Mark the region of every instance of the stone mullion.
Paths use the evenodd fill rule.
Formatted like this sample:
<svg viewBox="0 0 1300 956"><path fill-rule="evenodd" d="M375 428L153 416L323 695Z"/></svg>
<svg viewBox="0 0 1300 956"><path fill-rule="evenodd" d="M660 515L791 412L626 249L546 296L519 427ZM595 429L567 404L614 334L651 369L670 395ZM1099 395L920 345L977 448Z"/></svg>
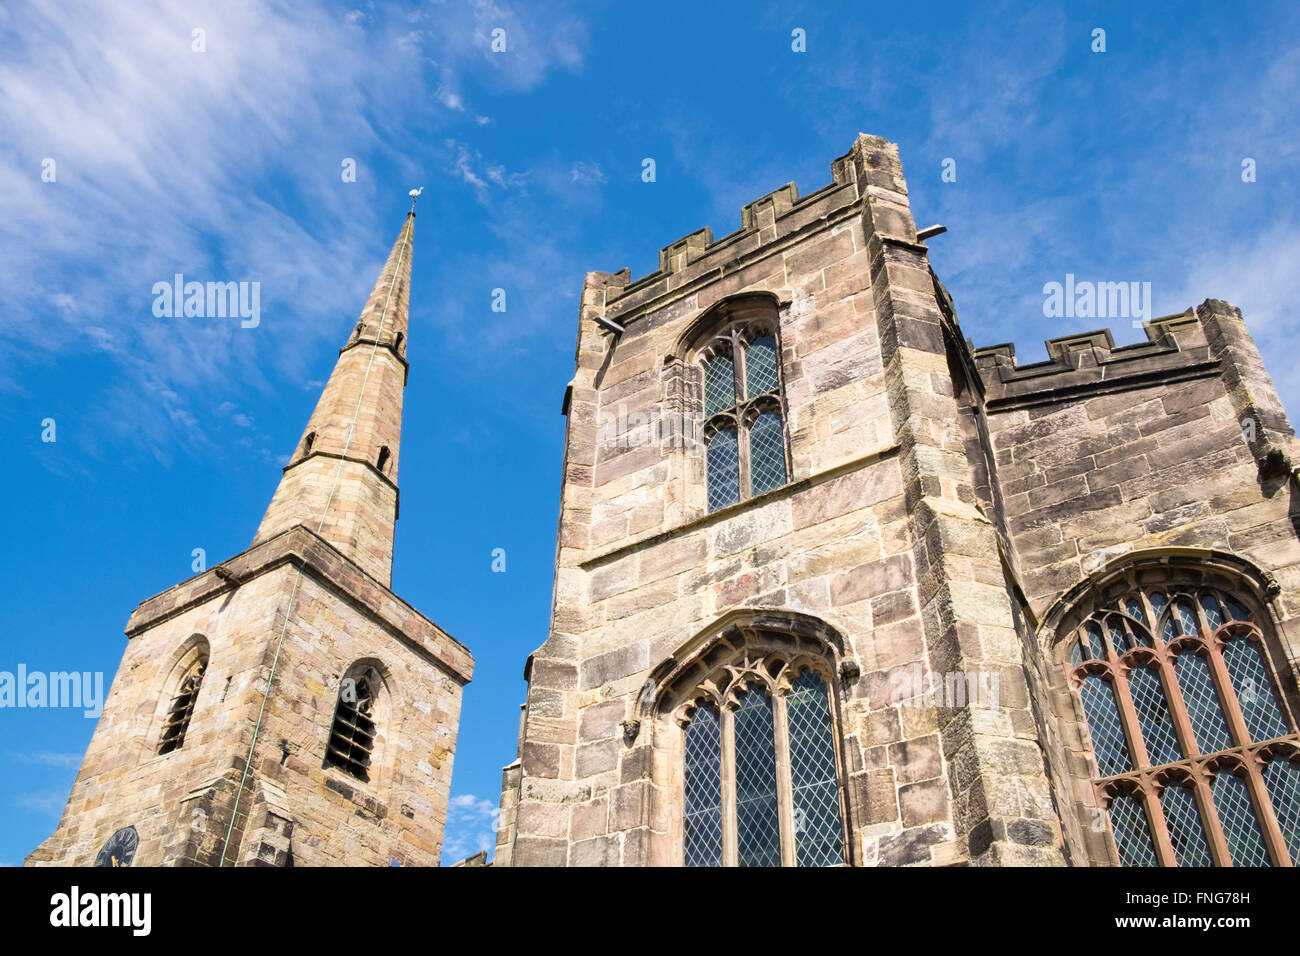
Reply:
<svg viewBox="0 0 1300 956"><path fill-rule="evenodd" d="M1246 770L1245 779L1255 807L1255 813L1269 851L1275 866L1292 867L1286 842L1272 808L1272 803L1260 770L1262 762L1257 753L1252 752L1244 754L1243 762Z"/></svg>
<svg viewBox="0 0 1300 956"><path fill-rule="evenodd" d="M731 346L733 361L733 373L736 419L739 495L740 500L745 500L752 496L749 462L749 450L748 429L743 421L746 408L744 349L739 335L733 330L728 336Z"/></svg>
<svg viewBox="0 0 1300 956"><path fill-rule="evenodd" d="M1150 832L1160 866L1169 867L1179 866L1174 852L1158 794L1150 779L1143 775L1140 784Z"/></svg>
<svg viewBox="0 0 1300 956"><path fill-rule="evenodd" d="M1223 643L1220 638L1215 637L1205 641L1209 650L1208 657L1211 673L1218 691L1221 705L1235 744L1239 746L1248 746L1251 742L1251 735L1238 702L1231 678L1221 654Z"/></svg>
<svg viewBox="0 0 1300 956"><path fill-rule="evenodd" d="M1151 765L1146 749L1135 707L1133 704L1127 678L1127 666L1118 661L1110 650L1111 660L1110 668L1116 700L1129 748L1134 770L1139 770ZM1137 666L1143 666L1140 661Z"/></svg>
<svg viewBox="0 0 1300 956"><path fill-rule="evenodd" d="M1200 754L1199 744L1196 740L1193 726L1174 671L1173 662L1168 646L1157 651L1160 674L1184 759ZM1194 652L1184 648L1181 653Z"/></svg>
<svg viewBox="0 0 1300 956"><path fill-rule="evenodd" d="M722 846L722 862L724 866L738 867L738 838L737 834L734 723L734 709L724 703L720 710L721 758Z"/></svg>
<svg viewBox="0 0 1300 956"><path fill-rule="evenodd" d="M783 446L787 484L794 480L793 469L793 458L790 440L789 410L786 398L783 345L780 329L779 317L772 333L775 346L775 356L778 382L776 388L777 407L781 413Z"/></svg>
<svg viewBox="0 0 1300 956"><path fill-rule="evenodd" d="M1212 797L1210 783L1214 773L1203 768L1194 774L1195 791L1204 829L1209 842L1212 858L1217 866L1231 866L1228 844Z"/></svg>
<svg viewBox="0 0 1300 956"><path fill-rule="evenodd" d="M773 727L775 738L775 753L778 813L781 848L781 862L783 866L796 866L792 773L786 704L786 695L782 693L773 696Z"/></svg>
<svg viewBox="0 0 1300 956"><path fill-rule="evenodd" d="M1142 794L1150 832L1157 856L1162 866L1177 866L1158 796L1145 769L1151 765L1127 679L1128 664L1119 660L1105 635L1105 629L1103 625L1103 640L1108 647L1117 705L1129 747L1132 760ZM1135 660L1135 666L1146 666L1141 660Z"/></svg>
<svg viewBox="0 0 1300 956"><path fill-rule="evenodd" d="M1197 600L1193 605L1204 636L1204 642L1207 649L1207 659L1222 711L1237 749L1250 745L1251 738L1225 663L1221 655L1222 639L1213 636L1200 604ZM1211 819L1209 829L1212 849L1217 863L1224 866L1232 865L1227 840L1210 789L1211 773L1207 773L1200 789ZM1274 843L1264 830L1271 854L1281 842L1281 834L1277 834L1278 843ZM1264 827L1263 815L1259 811L1260 803L1256 800L1256 816ZM1227 767L1216 770L1218 772L1230 772ZM1252 796L1257 796L1252 785Z"/></svg>

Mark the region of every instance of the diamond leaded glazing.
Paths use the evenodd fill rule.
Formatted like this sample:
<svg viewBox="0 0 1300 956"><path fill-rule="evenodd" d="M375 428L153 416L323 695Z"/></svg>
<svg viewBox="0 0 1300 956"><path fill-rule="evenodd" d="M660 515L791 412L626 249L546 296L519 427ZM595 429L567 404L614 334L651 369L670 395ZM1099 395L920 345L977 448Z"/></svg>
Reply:
<svg viewBox="0 0 1300 956"><path fill-rule="evenodd" d="M746 391L749 399L777 390L779 381L777 350L775 336L764 335L755 338L748 344L745 353Z"/></svg>
<svg viewBox="0 0 1300 956"><path fill-rule="evenodd" d="M1133 668L1129 675L1129 687L1150 763L1155 766L1180 760L1182 755L1178 745L1171 713L1156 668L1139 665Z"/></svg>
<svg viewBox="0 0 1300 956"><path fill-rule="evenodd" d="M1230 677L1244 718L1253 740L1262 741L1286 735L1290 732L1276 697L1257 644L1242 637L1235 637L1227 642L1222 651L1222 656Z"/></svg>
<svg viewBox="0 0 1300 956"><path fill-rule="evenodd" d="M1111 684L1099 677L1091 676L1085 679L1080 692L1092 742L1093 751L1102 778L1132 770L1117 706Z"/></svg>
<svg viewBox="0 0 1300 956"><path fill-rule="evenodd" d="M739 459L736 431L723 429L716 432L708 439L706 458L708 498L708 509L711 512L740 500Z"/></svg>
<svg viewBox="0 0 1300 956"><path fill-rule="evenodd" d="M1132 791L1160 804L1159 829L1150 835L1158 858L1167 864L1265 866L1295 853L1300 830L1300 769L1286 759L1297 739L1272 679L1261 631L1240 601L1212 586L1131 592L1094 608L1075 631L1067 665L1078 687L1098 767L1098 791L1116 801L1119 791ZM1219 767L1207 792L1183 786L1182 779L1199 779L1205 764L1188 756L1193 752ZM1142 737L1149 764L1138 768L1131 763L1123 741ZM1228 839L1227 853L1207 841L1203 823L1215 818ZM1291 742L1281 752L1259 759L1257 744L1282 737ZM1112 807L1113 826L1135 827L1135 818L1120 802ZM1132 832L1115 834L1123 859L1135 858ZM1147 768L1165 765L1181 767L1174 780L1146 773ZM1162 640L1149 641L1141 625L1152 619ZM1264 791L1280 793L1277 802L1253 799ZM1192 737L1182 743L1177 728L1189 726ZM1110 655L1098 653L1104 632ZM1223 634L1228 623L1239 622L1233 633ZM1238 739L1240 725L1245 724L1245 739Z"/></svg>
<svg viewBox="0 0 1300 956"><path fill-rule="evenodd" d="M1293 865L1300 865L1300 766L1283 756L1276 756L1267 763L1262 774L1276 818Z"/></svg>
<svg viewBox="0 0 1300 956"><path fill-rule="evenodd" d="M743 866L780 866L781 852L776 784L776 768L773 725L772 702L765 689L754 687L745 693L734 715L736 783L736 827L739 864Z"/></svg>
<svg viewBox="0 0 1300 956"><path fill-rule="evenodd" d="M1208 754L1232 747L1231 735L1209 669L1208 661L1189 648L1174 658L1174 671L1194 730L1197 743L1202 754Z"/></svg>
<svg viewBox="0 0 1300 956"><path fill-rule="evenodd" d="M786 483L784 432L780 413L774 410L761 412L751 427L749 435L750 445L750 462L752 493L756 495L780 487Z"/></svg>
<svg viewBox="0 0 1300 956"><path fill-rule="evenodd" d="M843 863L842 830L840 818L832 723L826 686L821 677L807 669L792 685L786 699L797 866L830 866Z"/></svg>
<svg viewBox="0 0 1300 956"><path fill-rule="evenodd" d="M1174 854L1179 866L1190 867L1213 866L1213 861L1209 849L1208 842L1198 810L1195 795L1192 789L1177 782L1171 782L1161 794L1160 801Z"/></svg>
<svg viewBox="0 0 1300 956"><path fill-rule="evenodd" d="M770 315L738 321L717 331L701 351L713 353L703 360L703 428L705 432L732 431L736 440L734 446L724 439L716 466L711 441L707 462L706 485L709 510L778 488L789 480L785 449L785 424L781 407L780 351L775 330L778 318L774 304ZM729 456L734 451L736 461L733 468Z"/></svg>
<svg viewBox="0 0 1300 956"><path fill-rule="evenodd" d="M744 646L721 652L701 651L712 667L706 674L691 670L693 690L678 706L677 719L684 726L684 854L686 865L797 866L831 866L844 864L847 852L839 786L832 686L824 675L827 663L798 654L788 657L782 644L795 638L761 631L748 636Z"/></svg>
<svg viewBox="0 0 1300 956"><path fill-rule="evenodd" d="M730 354L717 354L710 359L705 368L705 417L734 407L736 403L734 362Z"/></svg>
<svg viewBox="0 0 1300 956"><path fill-rule="evenodd" d="M718 712L712 705L705 704L698 707L685 732L685 796L684 821L685 865L690 866L722 866L721 755Z"/></svg>
<svg viewBox="0 0 1300 956"><path fill-rule="evenodd" d="M1117 850L1122 864L1131 867L1159 865L1141 799L1137 794L1121 791L1113 796L1109 810L1109 814Z"/></svg>
<svg viewBox="0 0 1300 956"><path fill-rule="evenodd" d="M1240 867L1266 867L1272 865L1265 845L1246 782L1225 768L1216 774L1211 785L1211 790L1218 816L1226 838L1233 866Z"/></svg>

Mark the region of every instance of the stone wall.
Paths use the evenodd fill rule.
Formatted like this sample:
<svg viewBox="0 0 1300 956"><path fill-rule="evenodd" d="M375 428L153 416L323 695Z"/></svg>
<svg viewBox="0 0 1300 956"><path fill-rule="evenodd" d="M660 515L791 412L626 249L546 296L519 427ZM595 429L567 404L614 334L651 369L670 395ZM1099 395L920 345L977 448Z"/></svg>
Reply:
<svg viewBox="0 0 1300 956"><path fill-rule="evenodd" d="M976 509L925 247L917 242L895 146L865 135L832 168L832 184L800 200L791 184L744 207L741 231L716 241L703 229L662 250L660 271L633 283L627 273L591 273L584 288L574 378L566 398L568 421L554 613L550 637L532 657L519 767L507 770L498 861L524 865L681 863L679 727L644 714L642 692L656 670L743 613L812 621L843 638L834 691L851 860L858 863L1061 862L1042 763L1024 684L1023 665L992 523ZM707 514L702 456L669 437L682 431L675 417L699 418L699 380L685 349L695 322L714 304L741 293L766 293L778 306L792 474L787 486ZM899 686L979 670L999 674L1004 704L987 710L898 703ZM617 337L593 319L597 316L627 329Z"/></svg>
<svg viewBox="0 0 1300 956"><path fill-rule="evenodd" d="M129 642L59 827L28 862L87 866L113 831L134 824L141 842L133 865L218 864L272 664L275 674L252 763L244 783L225 864L438 865L446 813L462 687L471 676L472 662L466 650L318 537L300 527L271 539L220 566L197 576L140 605L128 623ZM357 660L371 660L384 681L376 719L379 735L369 784L322 765L341 678ZM210 646L209 662L182 748L162 756L157 753L162 720L170 703L169 676L197 634Z"/></svg>
<svg viewBox="0 0 1300 956"><path fill-rule="evenodd" d="M1082 863L1116 862L1108 840L1084 823L1098 806L1087 779L1093 774L1077 699L1066 687L1064 649L1052 624L1067 608L1070 590L1135 558L1204 566L1241 565L1243 587L1258 578L1261 614L1271 621L1271 656L1281 675L1284 694L1295 696L1300 637L1296 619L1300 581L1300 508L1295 478L1288 469L1260 467L1270 454L1299 461L1295 436L1237 309L1212 299L1194 309L1147 323L1147 343L1116 348L1107 330L1049 340L1047 362L1019 367L1009 345L975 351L983 395L983 417L1007 562L1014 567L1025 605L1026 652L1040 723L1073 860Z"/></svg>

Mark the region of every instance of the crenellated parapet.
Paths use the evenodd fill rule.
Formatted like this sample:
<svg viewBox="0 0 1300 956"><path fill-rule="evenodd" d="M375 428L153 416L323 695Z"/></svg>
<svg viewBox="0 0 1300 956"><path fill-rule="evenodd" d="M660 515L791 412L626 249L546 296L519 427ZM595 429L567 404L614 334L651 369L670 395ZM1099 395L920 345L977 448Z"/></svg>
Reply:
<svg viewBox="0 0 1300 956"><path fill-rule="evenodd" d="M657 270L633 281L627 268L615 273L595 272L588 274L586 288L591 295L584 296L583 319L593 318L592 310L613 321L626 325L669 295L679 295L684 288L734 274L779 254L817 231L835 227L861 213L866 204L877 198L885 209L893 198L906 197L906 188L897 167L897 146L880 137L860 135L851 150L831 163L831 182L802 197L795 183L789 182L741 207L741 228L717 239L708 226L694 231L660 249ZM915 243L914 231L909 227L890 237Z"/></svg>
<svg viewBox="0 0 1300 956"><path fill-rule="evenodd" d="M974 361L983 383L990 409L1058 401L1078 392L1107 392L1140 386L1144 381L1199 376L1218 369L1201 320L1193 309L1143 322L1148 341L1117 347L1109 329L1082 332L1046 340L1047 360L1021 366L1017 363L1014 344L1005 343L973 350Z"/></svg>

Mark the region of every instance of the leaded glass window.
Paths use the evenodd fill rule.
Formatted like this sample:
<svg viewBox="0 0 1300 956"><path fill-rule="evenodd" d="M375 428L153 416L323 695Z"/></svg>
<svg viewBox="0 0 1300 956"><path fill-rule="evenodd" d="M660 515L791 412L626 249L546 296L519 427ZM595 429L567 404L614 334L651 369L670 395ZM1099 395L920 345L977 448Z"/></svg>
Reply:
<svg viewBox="0 0 1300 956"><path fill-rule="evenodd" d="M1300 738L1274 681L1261 628L1239 598L1211 586L1180 587L1172 582L1164 587L1112 592L1079 621L1066 643L1067 670L1084 716L1097 775L1094 782L1102 804L1107 806L1117 857L1124 865L1265 866L1300 860Z"/></svg>
<svg viewBox="0 0 1300 956"><path fill-rule="evenodd" d="M1109 812L1110 820L1123 865L1132 867L1145 866L1159 866L1159 861L1156 855L1141 797L1136 792L1120 791L1112 797Z"/></svg>
<svg viewBox="0 0 1300 956"><path fill-rule="evenodd" d="M720 428L706 440L706 463L708 475L708 503L710 512L740 500L740 479L737 434L734 429Z"/></svg>
<svg viewBox="0 0 1300 956"><path fill-rule="evenodd" d="M1174 782L1165 787L1159 797L1173 852L1179 866L1198 867L1213 865L1208 842L1200 816L1193 788Z"/></svg>
<svg viewBox="0 0 1300 956"><path fill-rule="evenodd" d="M1300 760L1300 755L1293 755L1295 759L1288 759L1286 754L1275 756L1265 765L1263 776L1273 809L1284 841L1288 848L1293 862L1300 859L1300 765L1295 761Z"/></svg>
<svg viewBox="0 0 1300 956"><path fill-rule="evenodd" d="M721 866L722 860L721 753L719 738L719 719L716 707L702 704L685 730L685 795L684 822L687 866Z"/></svg>
<svg viewBox="0 0 1300 956"><path fill-rule="evenodd" d="M1140 664L1129 673L1129 687L1150 763L1157 765L1177 761L1181 756L1170 712L1157 669Z"/></svg>
<svg viewBox="0 0 1300 956"><path fill-rule="evenodd" d="M1263 740L1286 735L1289 729L1283 716L1257 642L1241 637L1233 637L1223 648L1222 655L1249 731L1254 740Z"/></svg>
<svg viewBox="0 0 1300 956"><path fill-rule="evenodd" d="M1211 753L1232 747L1231 736L1206 658L1190 649L1174 656L1174 670L1194 731L1200 753Z"/></svg>
<svg viewBox="0 0 1300 956"><path fill-rule="evenodd" d="M1085 679L1080 692L1092 742L1093 753L1102 776L1110 776L1124 772L1132 767L1123 733L1121 720L1111 683L1096 676L1090 676Z"/></svg>
<svg viewBox="0 0 1300 956"><path fill-rule="evenodd" d="M781 848L777 802L777 779L772 702L765 689L751 687L742 696L734 717L735 747L736 826L740 866L780 866Z"/></svg>
<svg viewBox="0 0 1300 956"><path fill-rule="evenodd" d="M724 326L700 349L703 378L703 402L706 461L707 504L709 512L786 485L789 474L779 342L775 330L775 309L769 316L734 321Z"/></svg>
<svg viewBox="0 0 1300 956"><path fill-rule="evenodd" d="M1228 845L1233 865L1255 867L1270 866L1271 864L1246 781L1227 769L1215 774L1211 790Z"/></svg>
<svg viewBox="0 0 1300 956"><path fill-rule="evenodd" d="M844 863L845 845L831 696L827 676L816 662L769 655L754 659L745 654L740 661L724 661L700 687L705 696L692 698L683 715L683 854L687 866L832 866Z"/></svg>
<svg viewBox="0 0 1300 956"><path fill-rule="evenodd" d="M786 480L784 428L780 411L768 408L757 416L749 432L750 448L751 482L753 494L759 494L784 485Z"/></svg>
<svg viewBox="0 0 1300 956"><path fill-rule="evenodd" d="M796 862L801 866L828 866L842 863L842 826L840 816L839 793L834 756L833 729L826 683L810 669L794 681L786 697L796 849Z"/></svg>

